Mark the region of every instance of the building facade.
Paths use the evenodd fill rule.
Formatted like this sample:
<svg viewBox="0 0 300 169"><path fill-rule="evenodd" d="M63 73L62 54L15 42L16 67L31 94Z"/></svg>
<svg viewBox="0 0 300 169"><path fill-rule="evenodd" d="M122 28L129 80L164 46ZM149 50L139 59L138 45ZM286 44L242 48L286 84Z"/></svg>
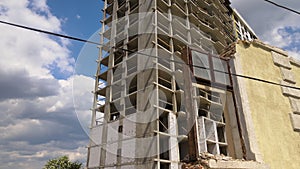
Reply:
<svg viewBox="0 0 300 169"><path fill-rule="evenodd" d="M241 75L265 80L272 83L267 83L256 80L246 79L248 78L237 77L237 81L241 100L239 104L242 106L246 126L252 147L252 151L261 160L268 164L271 169L294 169L299 168L300 164L298 160L293 159L300 159L300 136L299 132L300 122L299 108L300 104L300 62L296 59L289 56L288 53L278 48L265 44L257 40L255 40L250 43L246 42L239 42L236 46L235 60L234 58L236 72Z"/></svg>
<svg viewBox="0 0 300 169"><path fill-rule="evenodd" d="M147 1L135 0L105 0L103 12L101 44L98 68L96 79L91 135L91 142L89 147L88 168L106 168L119 166L132 168L178 168L181 160L188 155L187 136L195 126L189 124L185 121L186 117L182 84L183 80L182 73L183 69L182 50L187 45L212 53L220 53L226 46L234 41L233 27L230 21L229 1L206 1L152 0ZM223 147L227 147L225 140L217 143L212 151L216 153L228 153ZM204 89L202 93L208 102L211 95ZM221 104L216 102L215 106L220 112ZM200 107L200 96L195 106ZM220 100L218 94L215 99ZM190 122L195 124L195 119Z"/></svg>
<svg viewBox="0 0 300 169"><path fill-rule="evenodd" d="M230 129L234 136L234 130L238 129L243 137L242 145L244 143L245 161L236 161L234 158L239 158L229 153L228 156L233 157L232 159L224 158L218 156L210 157L205 156L201 158L202 163L190 163L184 164L184 168L188 169L193 167L220 168L259 168L282 169L298 169L300 164L296 159L300 159L300 117L299 113L300 103L300 61L291 57L284 50L265 44L259 40L247 41L241 41L241 40L230 46L222 56L230 56L231 75L233 82L233 92L235 96L236 108L238 115L236 119L240 126L235 126L231 124L234 117L225 117L225 119L230 121L231 128ZM232 142L236 143L236 136L233 141L227 138L228 145ZM225 91L229 92L230 88Z"/></svg>
<svg viewBox="0 0 300 169"><path fill-rule="evenodd" d="M248 132L247 123L240 106L240 91L234 86L238 85L238 81L232 74L236 73L234 53L223 52L227 46L236 40L233 23L231 16L233 10L229 7L230 1L198 0L183 1L179 0L105 0L103 12L102 29L99 50L99 56L94 95L94 101L88 153L87 168L92 169L135 169L155 169L180 169L184 163L199 160L207 155L226 157L234 159L243 159L248 161L235 160L208 162L207 165L211 168L258 168L267 168L261 154L255 151L257 147L253 146L252 137Z"/></svg>

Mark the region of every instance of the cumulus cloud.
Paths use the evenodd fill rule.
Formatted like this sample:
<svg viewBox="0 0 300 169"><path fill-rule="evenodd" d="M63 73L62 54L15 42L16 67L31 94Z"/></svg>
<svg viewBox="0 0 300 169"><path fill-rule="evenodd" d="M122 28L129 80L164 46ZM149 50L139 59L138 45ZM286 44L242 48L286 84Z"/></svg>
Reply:
<svg viewBox="0 0 300 169"><path fill-rule="evenodd" d="M6 20L26 25L35 27L46 30L58 32L61 31L61 21L55 16L50 13L49 8L46 4L46 0L20 0L16 1L6 0L1 0L0 4L1 8L6 9L5 11L0 13L1 17L2 20ZM43 10L43 13L39 13L42 12Z"/></svg>
<svg viewBox="0 0 300 169"><path fill-rule="evenodd" d="M299 41L300 37L300 24L299 26L300 19L299 15L277 7L271 4L264 1L258 0L232 0L233 7L237 9L245 19L258 35L260 39L264 41L269 44L282 48L290 52L290 56L298 57L300 52L300 45ZM294 9L300 9L300 3L292 0L273 0L275 2Z"/></svg>
<svg viewBox="0 0 300 169"><path fill-rule="evenodd" d="M86 146L88 142L88 138L82 127L88 124L86 121L90 121L90 108L92 105L92 94L94 79L78 75L73 75L75 61L68 47L70 41L56 38L43 34L20 29L6 25L0 24L1 34L0 49L1 53L0 72L0 148L0 169L20 168L29 169L41 169L48 159L68 154L71 160L77 160L84 162L86 158ZM62 25L65 20L58 18L52 14L46 0L20 0L16 1L8 0L0 0L0 20L8 21L54 32L63 33L61 29ZM64 75L65 79L57 79L56 75Z"/></svg>
<svg viewBox="0 0 300 169"><path fill-rule="evenodd" d="M57 90L56 90L59 86L58 81L52 78L45 78L36 76L32 77L31 78L29 73L26 69L20 70L22 69L8 70L7 70L0 68L0 91L1 95L0 96L0 100L6 99L11 98L9 99L16 98L33 98L49 96L57 94Z"/></svg>
<svg viewBox="0 0 300 169"><path fill-rule="evenodd" d="M86 146L88 142L88 137L83 128L87 129L87 125L91 118L89 109L92 104L92 94L91 92L94 80L90 78L82 76L75 76L65 80L59 80L58 95L42 97L31 99L10 99L0 102L0 115L5 118L0 120L0 145L1 151L0 156L1 162L5 159L11 163L11 166L5 166L8 168L18 168L17 166L25 164L31 169L33 165L37 165L33 168L41 168L42 163L38 162L43 160L43 165L48 159L63 155L69 155L72 160L72 158L84 162L86 158ZM27 147L19 146L20 143L25 144ZM5 156L9 153L9 157L1 158L1 156ZM75 115L74 107L76 108L77 116ZM76 87L72 87L75 82ZM77 115L79 119L80 123L78 122ZM0 168L6 169L5 168L0 166Z"/></svg>
<svg viewBox="0 0 300 169"><path fill-rule="evenodd" d="M51 69L58 69L62 72L71 74L73 70L74 60L70 55L70 52L67 47L68 42L62 41L59 43L48 36L40 33L24 30L10 26L1 24L0 26L1 30L1 39L0 43L1 57L6 62L0 62L0 67L3 69L23 70L25 68L31 76L41 76L51 78ZM38 1L18 0L20 1L2 0L0 6L6 11L0 13L0 19L6 21L25 25L55 32L61 32L61 21L49 12L42 15L38 13L39 9L43 11L47 11L49 10L43 1Z"/></svg>
<svg viewBox="0 0 300 169"><path fill-rule="evenodd" d="M69 155L72 160L84 161L86 157L87 136L84 132L88 127L91 118L92 94L94 79L80 75L71 76L74 68L74 60L68 48L69 40L55 39L44 34L23 30L5 25L0 25L1 33L0 49L1 53L0 72L0 139L0 169L20 168L29 169L41 168L48 159L63 155ZM275 7L262 1L256 0L232 0L233 4L249 23L261 39L273 45L289 50L293 56L299 57L300 35L299 16ZM68 20L58 18L51 13L46 0L0 0L0 19L55 32L62 33L62 24ZM275 1L299 10L300 4L292 0L284 1ZM53 71L66 75L70 78L60 80L56 79Z"/></svg>

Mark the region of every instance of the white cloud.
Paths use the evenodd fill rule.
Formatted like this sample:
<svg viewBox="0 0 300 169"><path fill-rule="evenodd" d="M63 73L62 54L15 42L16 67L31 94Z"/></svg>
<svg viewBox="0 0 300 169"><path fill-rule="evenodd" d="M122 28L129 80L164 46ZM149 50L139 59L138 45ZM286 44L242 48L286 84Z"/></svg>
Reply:
<svg viewBox="0 0 300 169"><path fill-rule="evenodd" d="M42 163L39 162L42 161L44 165L48 159L64 155L69 155L70 159L79 160L83 163L86 159L86 146L88 142L87 127L91 118L91 112L89 109L92 105L92 93L90 92L93 88L93 79L83 76L75 76L65 80L59 80L58 94L53 96L41 97L33 99L10 99L0 102L0 115L5 118L0 120L0 149L2 149L0 156L5 156L8 154L10 158L5 157L8 162L12 162L9 168L17 168L21 165L28 166L28 169L35 165L35 168L41 168ZM15 146L20 143L25 144L26 148L22 146ZM76 109L77 117L74 111L74 106ZM0 165L0 168L6 169ZM83 127L85 128L85 132L83 131Z"/></svg>
<svg viewBox="0 0 300 169"><path fill-rule="evenodd" d="M50 13L49 9L47 5L47 1L45 0L32 0L32 5L34 10L37 11L44 11L48 13L49 15Z"/></svg>
<svg viewBox="0 0 300 169"><path fill-rule="evenodd" d="M82 130L81 124L85 130L90 121L92 101L93 79L82 76L76 76L63 80L57 80L51 73L51 69L55 68L60 69L61 73L70 74L73 70L74 60L70 55L68 48L69 41L65 40L58 42L51 37L43 34L24 30L1 24L0 54L2 62L0 62L0 92L6 94L2 99L0 95L0 139L0 169L20 168L29 169L41 168L48 159L67 154L71 159L84 161L86 157L86 151L87 137ZM287 47L299 42L299 33L291 34L283 28L289 27L294 30L299 30L300 17L259 0L232 0L233 4L250 24L262 40L279 47ZM51 13L46 0L0 0L0 19L55 32L63 33L61 27L68 20L58 18ZM276 2L299 9L300 3L293 0L277 0ZM295 47L289 49L293 57L299 57L299 48ZM74 114L74 107L78 115ZM76 19L81 19L78 14ZM77 119L79 117L80 125Z"/></svg>
<svg viewBox="0 0 300 169"><path fill-rule="evenodd" d="M86 159L86 150L85 145L88 143L87 136L84 132L78 120L74 109L78 110L80 120L82 124L89 124L91 112L88 110L92 105L92 92L94 83L93 79L82 76L71 76L73 72L75 62L68 48L70 42L67 40L56 38L43 34L15 28L11 26L0 24L0 34L1 38L0 45L1 56L0 69L0 117L0 169L7 169L13 168L36 169L41 168L47 160L63 155L69 155L71 160L79 160L83 163ZM54 32L63 33L61 29L64 20L58 18L51 13L46 0L0 0L0 20L21 24ZM69 76L69 78L60 80L56 79L53 73L53 69L62 74ZM73 78L77 80L74 81L74 90L73 87ZM73 99L73 92L76 96Z"/></svg>
<svg viewBox="0 0 300 169"><path fill-rule="evenodd" d="M0 43L1 57L6 62L1 62L0 65L2 69L10 69L17 70L24 69L29 72L30 76L40 76L51 78L50 69L51 65L55 65L63 72L72 72L73 70L74 59L69 56L70 52L63 43L63 45L59 44L48 36L44 34L21 29L6 25L0 24L1 32L1 39ZM29 1L25 0L19 0L18 2L9 0L4 0L0 2L0 6L4 6L7 10L4 14L0 13L0 19L6 21L25 25L46 30L57 32L61 32L61 23L59 19L48 12L44 15L40 15L37 13L38 9L42 9L43 11L48 10L47 6L41 1L34 1L30 3L34 6L31 10L29 7Z"/></svg>
<svg viewBox="0 0 300 169"><path fill-rule="evenodd" d="M49 68L54 64L63 72L72 72L73 68L74 60L69 56L70 52L65 46L62 46L58 43L45 35L38 33L19 29L4 25L0 25L2 37L0 42L1 58L6 62L1 62L0 65L2 69L13 70L17 70L24 69L29 72L30 76L35 76L51 78L51 76Z"/></svg>
<svg viewBox="0 0 300 169"><path fill-rule="evenodd" d="M289 55L299 60L300 62L300 54L299 50L290 50L289 53Z"/></svg>
<svg viewBox="0 0 300 169"><path fill-rule="evenodd" d="M294 31L300 31L300 17L296 14L275 6L271 4L264 1L258 0L232 0L233 7L237 9L242 15L245 19L258 35L260 39L264 41L269 44L285 49L290 52L291 56L295 56L295 52L299 56L300 51L300 47L294 47L296 46L300 46L299 41L300 37L300 33L293 33L286 30L290 29ZM290 0L277 0L273 2L295 9L300 9L300 4L298 1Z"/></svg>
<svg viewBox="0 0 300 169"><path fill-rule="evenodd" d="M77 14L76 17L78 19L82 18L81 17L81 16Z"/></svg>
<svg viewBox="0 0 300 169"><path fill-rule="evenodd" d="M42 29L46 29L46 30L58 32L61 31L61 24L59 19L51 14L47 5L42 1L46 1L44 0L36 0L32 1L26 0L20 0L16 1L8 0L1 0L0 5L1 6L3 6L8 9L4 14L1 14L1 19L26 25L31 26ZM38 13L42 11L46 12L41 14ZM32 7L32 9L29 8Z"/></svg>
<svg viewBox="0 0 300 169"><path fill-rule="evenodd" d="M85 132L89 132L88 131L90 125L91 117L91 113L90 109L92 108L93 96L92 92L94 88L94 80L91 78L85 76L79 75L81 76L75 76L73 79L73 88L74 104L75 110L78 118Z"/></svg>

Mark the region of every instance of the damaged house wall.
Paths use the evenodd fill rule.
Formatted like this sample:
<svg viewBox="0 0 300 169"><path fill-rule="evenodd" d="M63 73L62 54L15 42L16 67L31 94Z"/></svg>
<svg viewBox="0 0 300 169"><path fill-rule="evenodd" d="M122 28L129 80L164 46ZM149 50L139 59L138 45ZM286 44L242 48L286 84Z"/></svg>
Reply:
<svg viewBox="0 0 300 169"><path fill-rule="evenodd" d="M297 110L300 97L296 96L299 90L279 86L239 77L237 77L242 103L243 111L246 121L246 126L253 153L259 158L269 165L273 169L298 169L300 165L300 160L294 160L300 158L300 136L298 131L299 123L299 114ZM277 48L264 44L257 40L250 43L239 41L236 45L235 63L236 73L241 75L254 77L279 84L284 84L290 86L300 87L300 68L298 62L288 56L287 53Z"/></svg>

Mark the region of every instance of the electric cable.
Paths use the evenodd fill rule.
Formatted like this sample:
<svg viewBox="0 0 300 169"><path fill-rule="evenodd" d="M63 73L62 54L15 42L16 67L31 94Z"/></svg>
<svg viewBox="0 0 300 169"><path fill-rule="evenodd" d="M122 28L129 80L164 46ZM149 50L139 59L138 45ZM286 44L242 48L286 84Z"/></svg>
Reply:
<svg viewBox="0 0 300 169"><path fill-rule="evenodd" d="M0 23L16 27L28 30L42 33L60 37L77 41L94 44L95 45L104 46L104 45L99 43L83 39L76 37L64 35L47 31L34 28L26 26L8 22L0 20ZM190 66L191 66L202 69L210 70L210 68L208 68L196 65L188 64L187 64L183 62L173 60L164 58L160 58L157 56L155 56L143 53L122 48L117 48L118 49L128 52L133 53L139 54L145 56L151 57L159 59L162 59L170 62L177 63L184 65L184 64ZM281 84L262 79L257 78L243 75L231 73L231 75L238 77L244 78L252 80L270 84L293 89L300 90L300 88L298 87ZM228 72L217 70L213 70L213 71L222 73L226 74L230 74ZM112 48L114 48L117 49L114 47Z"/></svg>
<svg viewBox="0 0 300 169"><path fill-rule="evenodd" d="M232 73L227 72L218 70L212 70L212 71L226 74L234 76L248 79L252 80L266 83L279 86L290 88L298 90L300 90L300 88L298 87L292 86L281 84L275 82L269 81L262 79L257 78L243 75ZM156 56L151 55L139 52L133 51L131 51L127 49L119 48L120 49L125 51L142 55L154 58L161 59L171 62L176 63L183 64L194 67L207 70L211 70L212 69L196 65L191 64L187 64L183 62L177 61L170 59L160 58Z"/></svg>
<svg viewBox="0 0 300 169"><path fill-rule="evenodd" d="M274 5L280 8L287 10L296 14L300 15L300 12L285 6L279 4L269 0L264 0L264 1Z"/></svg>
<svg viewBox="0 0 300 169"><path fill-rule="evenodd" d="M3 21L0 20L0 23L13 26L16 27L29 30L32 31L38 32L51 35L60 37L68 39L71 39L77 41L89 43L98 45L102 45L101 44L96 42L90 41L83 39L75 37L65 35L57 33L52 32L39 29L26 26L13 23L9 22Z"/></svg>

